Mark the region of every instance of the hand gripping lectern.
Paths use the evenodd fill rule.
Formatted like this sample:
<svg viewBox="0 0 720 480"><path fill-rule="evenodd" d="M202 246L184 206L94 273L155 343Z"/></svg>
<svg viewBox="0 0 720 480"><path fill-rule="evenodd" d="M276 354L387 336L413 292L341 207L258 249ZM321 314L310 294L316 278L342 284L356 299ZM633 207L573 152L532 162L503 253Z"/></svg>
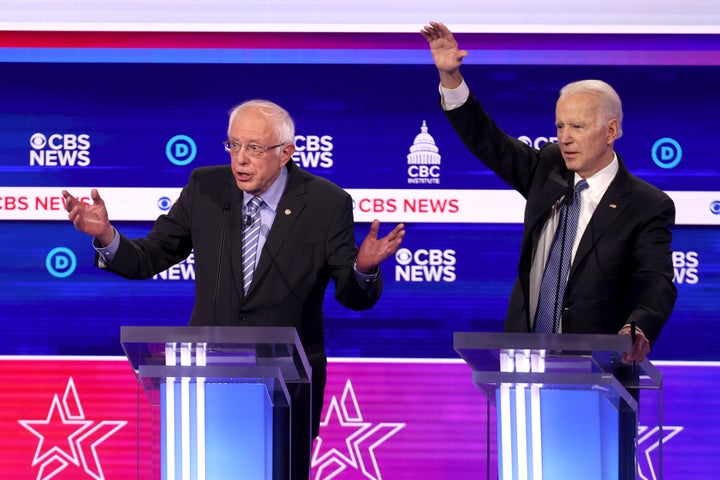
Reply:
<svg viewBox="0 0 720 480"><path fill-rule="evenodd" d="M630 337L617 335L510 333L455 332L453 347L471 368L473 382L495 406L497 439L498 477L503 480L580 479L587 480L634 479L636 470L635 447L639 389L654 389L661 398L662 376L648 360L633 366L622 365L621 353L630 349ZM658 408L659 427L661 424L661 399Z"/></svg>
<svg viewBox="0 0 720 480"><path fill-rule="evenodd" d="M291 415L311 415L311 412L293 412L287 386L289 382L310 382L311 370L296 331L293 327L127 327L121 328L121 342L127 356L152 405L153 424L160 424L161 463L160 476L163 480L218 480L243 478L263 480L289 479L290 436L304 434L310 436L311 432L291 432Z"/></svg>

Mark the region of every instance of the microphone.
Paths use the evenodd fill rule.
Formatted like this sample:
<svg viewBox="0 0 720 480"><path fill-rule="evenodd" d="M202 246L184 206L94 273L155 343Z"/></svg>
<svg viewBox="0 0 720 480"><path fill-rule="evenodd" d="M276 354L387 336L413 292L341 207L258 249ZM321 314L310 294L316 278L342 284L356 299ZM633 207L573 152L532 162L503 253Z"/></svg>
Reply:
<svg viewBox="0 0 720 480"><path fill-rule="evenodd" d="M253 222L253 218L250 215L246 215L245 222L245 226L247 226L247 227L251 226Z"/></svg>
<svg viewBox="0 0 720 480"><path fill-rule="evenodd" d="M221 278L222 269L223 251L227 219L231 206L231 202L226 201L223 207L222 220L220 233L217 268L215 291L213 303L216 307L219 298ZM217 319L216 317L216 324L218 324Z"/></svg>

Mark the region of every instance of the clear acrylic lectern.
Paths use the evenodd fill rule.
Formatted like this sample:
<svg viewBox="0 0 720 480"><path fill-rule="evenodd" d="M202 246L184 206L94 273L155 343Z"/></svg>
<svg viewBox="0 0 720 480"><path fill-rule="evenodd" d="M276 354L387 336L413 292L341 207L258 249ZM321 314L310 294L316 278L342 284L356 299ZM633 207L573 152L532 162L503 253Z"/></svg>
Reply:
<svg viewBox="0 0 720 480"><path fill-rule="evenodd" d="M297 333L293 327L148 327L128 326L121 329L121 342L127 357L144 388L153 410L153 425L159 425L161 467L158 473L163 480L218 480L244 478L263 480L289 479L290 435L308 434L312 432L291 432L291 415L311 412L292 412L287 386L289 382L310 382L311 370Z"/></svg>
<svg viewBox="0 0 720 480"><path fill-rule="evenodd" d="M636 469L634 442L636 433L639 389L654 389L661 398L662 376L648 360L633 366L621 364L621 353L630 349L630 337L618 335L456 332L454 336L454 348L471 368L473 382L494 406L497 437L498 477L503 480L579 479L588 480L628 479L627 468ZM659 425L662 425L662 403L660 399L658 410ZM627 418L631 420L628 430Z"/></svg>

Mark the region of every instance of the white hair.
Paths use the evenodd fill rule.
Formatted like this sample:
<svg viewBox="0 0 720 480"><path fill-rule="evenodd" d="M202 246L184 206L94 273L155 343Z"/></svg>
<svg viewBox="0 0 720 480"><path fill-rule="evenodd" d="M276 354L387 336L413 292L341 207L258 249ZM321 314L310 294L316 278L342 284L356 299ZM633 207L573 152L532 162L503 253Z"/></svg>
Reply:
<svg viewBox="0 0 720 480"><path fill-rule="evenodd" d="M582 80L566 84L560 91L560 97L581 93L590 93L596 95L599 100L599 108L602 116L602 120L607 121L616 119L618 123L617 139L622 136L622 122L623 118L622 103L618 94L610 85L603 81L599 80Z"/></svg>
<svg viewBox="0 0 720 480"><path fill-rule="evenodd" d="M269 122L273 125L278 136L278 141L287 144L294 145L295 137L295 127L293 119L285 109L273 102L267 100L257 99L252 99L244 102L233 107L229 113L228 132L228 138L230 135L230 129L233 122L239 113L250 108L258 108L267 118Z"/></svg>

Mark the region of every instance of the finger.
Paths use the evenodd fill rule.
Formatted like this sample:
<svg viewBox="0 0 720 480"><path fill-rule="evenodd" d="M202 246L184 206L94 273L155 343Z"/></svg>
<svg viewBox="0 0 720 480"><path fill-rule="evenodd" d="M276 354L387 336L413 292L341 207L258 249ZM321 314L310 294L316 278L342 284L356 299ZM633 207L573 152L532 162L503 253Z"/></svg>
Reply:
<svg viewBox="0 0 720 480"><path fill-rule="evenodd" d="M641 362L645 359L650 352L650 347L648 342L643 336L638 336L632 346L630 352L624 352L622 359L624 363Z"/></svg>
<svg viewBox="0 0 720 480"><path fill-rule="evenodd" d="M438 22L433 25L441 37L450 38L454 37L453 36L452 32L450 30L445 24L441 22Z"/></svg>
<svg viewBox="0 0 720 480"><path fill-rule="evenodd" d="M401 224L396 226L385 236L383 240L390 242L394 241L398 236L401 232L404 226Z"/></svg>
<svg viewBox="0 0 720 480"><path fill-rule="evenodd" d="M622 356L622 362L625 364L632 364L632 363L637 361L637 358L633 350L629 351L631 352L624 352Z"/></svg>
<svg viewBox="0 0 720 480"><path fill-rule="evenodd" d="M100 196L98 190L96 189L92 189L91 192L91 197L93 201L93 204L104 204L104 202Z"/></svg>
<svg viewBox="0 0 720 480"><path fill-rule="evenodd" d="M397 244L397 247L401 243L405 235L404 225L401 224L394 228L388 238L389 241Z"/></svg>
<svg viewBox="0 0 720 480"><path fill-rule="evenodd" d="M69 212L68 217L71 222L72 222L76 229L82 231L82 226L83 218L79 211L79 207L76 206Z"/></svg>
<svg viewBox="0 0 720 480"><path fill-rule="evenodd" d="M440 23L432 21L422 29L421 33L428 41L440 38L444 35L443 34L440 28ZM444 30L450 31L446 29Z"/></svg>
<svg viewBox="0 0 720 480"><path fill-rule="evenodd" d="M636 361L640 362L644 360L648 355L650 352L650 347L648 342L644 339L640 339L640 343L639 350L637 357L636 356Z"/></svg>
<svg viewBox="0 0 720 480"><path fill-rule="evenodd" d="M75 220L78 214L78 209L77 207L73 207L68 210L68 218L71 222L75 223Z"/></svg>
<svg viewBox="0 0 720 480"><path fill-rule="evenodd" d="M622 362L626 364L632 364L634 357L634 351L635 345L631 344L629 351L623 352L621 356ZM629 337L631 336L629 327L623 327L618 333L625 336Z"/></svg>
<svg viewBox="0 0 720 480"><path fill-rule="evenodd" d="M379 226L380 224L379 220L375 219L371 224L370 230L367 236L367 238L372 239L377 239L377 235L379 230Z"/></svg>
<svg viewBox="0 0 720 480"><path fill-rule="evenodd" d="M62 195L65 201L65 207L66 211L70 212L72 208L76 205L76 200L68 191L64 190L62 190Z"/></svg>
<svg viewBox="0 0 720 480"><path fill-rule="evenodd" d="M639 338L633 345L632 350L632 358L634 361L638 361L641 357L642 353L642 343Z"/></svg>
<svg viewBox="0 0 720 480"><path fill-rule="evenodd" d="M66 190L62 190L61 194L66 201L71 201L75 200L75 197Z"/></svg>
<svg viewBox="0 0 720 480"><path fill-rule="evenodd" d="M447 30L447 27L441 22L434 21L430 21L429 24L432 28L433 30L438 31L442 30L443 29Z"/></svg>

